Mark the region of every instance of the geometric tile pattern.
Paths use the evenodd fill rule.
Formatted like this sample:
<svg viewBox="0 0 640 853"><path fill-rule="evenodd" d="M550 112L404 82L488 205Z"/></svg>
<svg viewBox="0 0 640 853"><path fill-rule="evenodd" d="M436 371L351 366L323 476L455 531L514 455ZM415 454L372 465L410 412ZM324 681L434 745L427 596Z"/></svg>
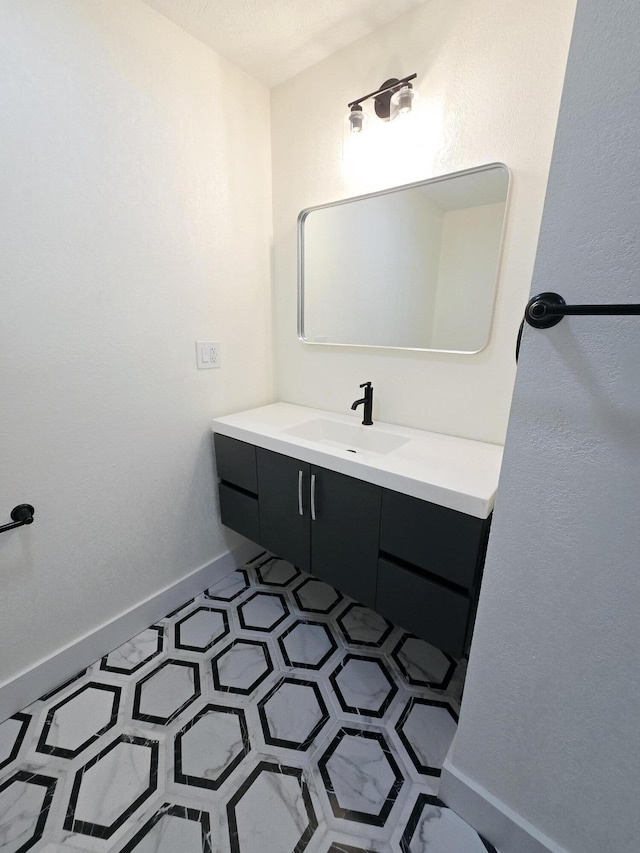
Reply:
<svg viewBox="0 0 640 853"><path fill-rule="evenodd" d="M328 721L330 716L319 687L315 682L288 677L283 677L275 686L258 704L258 707L265 743L301 751L307 750Z"/></svg>
<svg viewBox="0 0 640 853"><path fill-rule="evenodd" d="M440 776L443 763L455 734L458 718L448 703L435 700L429 700L417 697L411 697L395 728L415 767L419 773L434 776Z"/></svg>
<svg viewBox="0 0 640 853"><path fill-rule="evenodd" d="M298 620L278 637L278 644L286 666L307 669L320 670L338 648L337 644L327 624L308 620Z"/></svg>
<svg viewBox="0 0 640 853"><path fill-rule="evenodd" d="M49 777L20 770L0 785L0 847L3 851L6 849L16 853L30 849L42 836L49 815L49 811L57 780Z"/></svg>
<svg viewBox="0 0 640 853"><path fill-rule="evenodd" d="M330 681L343 712L378 718L383 718L398 689L391 675L382 660L349 652L330 676Z"/></svg>
<svg viewBox="0 0 640 853"><path fill-rule="evenodd" d="M113 834L157 788L158 754L158 743L133 736L121 735L76 772L67 814L64 824L65 829L84 835L109 839Z"/></svg>
<svg viewBox="0 0 640 853"><path fill-rule="evenodd" d="M391 623L375 612L364 606L353 602L338 617L336 621L347 642L356 646L381 647L394 629Z"/></svg>
<svg viewBox="0 0 640 853"><path fill-rule="evenodd" d="M262 853L266 850L303 851L317 828L318 823L304 775L301 769L262 761L254 770L231 799L227 808L232 853Z"/></svg>
<svg viewBox="0 0 640 853"><path fill-rule="evenodd" d="M443 851L462 851L470 853L498 853L490 843L480 836L456 814L436 797L420 793L418 797L401 839L400 846L402 853L427 853L432 850Z"/></svg>
<svg viewBox="0 0 640 853"><path fill-rule="evenodd" d="M175 647L182 650L201 652L207 651L229 633L228 613L224 610L211 607L199 607L177 622L175 626Z"/></svg>
<svg viewBox="0 0 640 853"><path fill-rule="evenodd" d="M342 727L319 761L320 772L335 816L342 819L383 826L404 783L402 773L389 748L382 733Z"/></svg>
<svg viewBox="0 0 640 853"><path fill-rule="evenodd" d="M273 667L268 647L265 642L251 640L243 638L238 638L218 653L211 661L214 686L216 690L245 695L251 695L257 688L273 671Z"/></svg>
<svg viewBox="0 0 640 853"><path fill-rule="evenodd" d="M391 653L391 658L396 664L403 677L413 686L444 690L448 686L456 666L456 662L442 651L409 634L404 634Z"/></svg>
<svg viewBox="0 0 640 853"><path fill-rule="evenodd" d="M250 745L245 714L242 709L209 704L178 732L175 738L175 766L174 777L176 782L186 785L193 785L217 790L250 751Z"/></svg>
<svg viewBox="0 0 640 853"><path fill-rule="evenodd" d="M262 585L272 587L283 587L287 586L295 579L301 576L301 571L289 563L272 556L270 556L255 565L255 571L258 582Z"/></svg>
<svg viewBox="0 0 640 853"><path fill-rule="evenodd" d="M30 716L22 713L18 713L0 724L0 770L13 761L16 757L25 738L28 727L31 720Z"/></svg>
<svg viewBox="0 0 640 853"><path fill-rule="evenodd" d="M281 594L270 592L256 592L244 601L238 608L238 616L241 628L261 632L271 632L287 618L289 611L285 600Z"/></svg>
<svg viewBox="0 0 640 853"><path fill-rule="evenodd" d="M121 850L120 853L173 853L179 850L183 853L213 853L211 845L211 830L208 812L166 803L156 812ZM185 821L192 821L188 825Z"/></svg>
<svg viewBox="0 0 640 853"><path fill-rule="evenodd" d="M130 675L136 672L152 659L158 656L163 648L163 630L157 626L151 626L115 650L111 652L102 659L100 668L105 671Z"/></svg>
<svg viewBox="0 0 640 853"><path fill-rule="evenodd" d="M4 852L69 853L401 853L485 853L494 849L436 799L439 772L455 729L464 667L323 582L264 552L0 725L0 850Z"/></svg>
<svg viewBox="0 0 640 853"><path fill-rule="evenodd" d="M164 661L136 684L132 717L133 719L164 725L169 723L200 695L200 680L198 663L171 658Z"/></svg>
<svg viewBox="0 0 640 853"><path fill-rule="evenodd" d="M36 751L72 759L103 734L116 725L121 691L122 687L89 682L67 697L51 707L48 713L36 747Z"/></svg>

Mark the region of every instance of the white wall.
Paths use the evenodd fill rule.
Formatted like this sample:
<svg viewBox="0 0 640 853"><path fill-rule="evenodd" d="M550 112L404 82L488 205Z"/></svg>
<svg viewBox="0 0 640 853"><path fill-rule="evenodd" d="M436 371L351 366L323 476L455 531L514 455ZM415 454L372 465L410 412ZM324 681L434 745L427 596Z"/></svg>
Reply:
<svg viewBox="0 0 640 853"><path fill-rule="evenodd" d="M27 500L36 507L35 524L0 536L1 682L225 552L234 540L220 528L210 437L211 417L272 401L270 315L270 159L268 90L136 0L4 0L0 6L0 175L0 274L3 283L0 322L1 471L0 523L14 505ZM222 341L222 369L196 371L194 341Z"/></svg>
<svg viewBox="0 0 640 853"><path fill-rule="evenodd" d="M274 307L278 397L287 401L346 413L362 381L373 380L375 391L375 418L492 442L504 440L515 371L514 354L515 337L530 282L573 15L576 0L542 0L533 4L512 0L430 0L272 91L272 135L274 203ZM462 356L321 347L300 343L296 337L296 217L302 208L494 161L504 161L514 173L513 189L499 289L494 332L488 348L476 356ZM386 78L416 72L421 104L412 124L400 120L384 125L374 115L361 139L342 141L348 102L380 85Z"/></svg>
<svg viewBox="0 0 640 853"><path fill-rule="evenodd" d="M640 470L640 317L569 317L547 332L526 328L522 350L459 727L451 760L454 768L572 853L629 853L638 850L640 770L640 686L638 662ZM531 293L555 289L570 303L640 303L640 100L638 96L640 11L637 0L617 0L604 6L599 0L579 0Z"/></svg>

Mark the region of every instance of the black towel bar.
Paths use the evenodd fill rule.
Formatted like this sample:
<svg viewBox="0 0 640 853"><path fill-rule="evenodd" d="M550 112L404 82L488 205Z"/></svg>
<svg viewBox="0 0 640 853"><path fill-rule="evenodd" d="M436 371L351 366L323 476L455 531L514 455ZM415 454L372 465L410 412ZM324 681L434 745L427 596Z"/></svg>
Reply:
<svg viewBox="0 0 640 853"><path fill-rule="evenodd" d="M13 508L10 514L13 522L2 526L0 526L0 532L6 531L25 525L33 523L34 519L34 507L28 504L20 504Z"/></svg>
<svg viewBox="0 0 640 853"><path fill-rule="evenodd" d="M534 328L542 329L551 328L560 322L564 316L571 315L593 316L598 315L620 316L625 315L640 315L640 304L578 305L567 305L564 299L559 294L552 292L544 292L530 299L526 306L523 319L519 329L516 345L516 362L518 361L521 339L525 321Z"/></svg>

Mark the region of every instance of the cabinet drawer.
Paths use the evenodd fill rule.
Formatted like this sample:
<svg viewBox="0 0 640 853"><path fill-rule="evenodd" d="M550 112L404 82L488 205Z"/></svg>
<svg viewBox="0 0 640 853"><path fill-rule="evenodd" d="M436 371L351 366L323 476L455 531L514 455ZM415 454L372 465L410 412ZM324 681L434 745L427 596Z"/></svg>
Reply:
<svg viewBox="0 0 640 853"><path fill-rule="evenodd" d="M258 498L236 489L224 483L220 483L219 487L221 518L223 524L240 533L256 543L260 542Z"/></svg>
<svg viewBox="0 0 640 853"><path fill-rule="evenodd" d="M380 614L458 659L464 653L471 602L466 596L444 587L413 571L381 558L378 562L378 573L376 609Z"/></svg>
<svg viewBox="0 0 640 853"><path fill-rule="evenodd" d="M256 494L258 490L257 481L256 456L256 449L253 445L219 434L214 434L214 441L218 475L220 479Z"/></svg>
<svg viewBox="0 0 640 853"><path fill-rule="evenodd" d="M469 588L473 585L477 568L484 555L488 522L435 504L385 489L383 493L380 538L380 550L458 585Z"/></svg>

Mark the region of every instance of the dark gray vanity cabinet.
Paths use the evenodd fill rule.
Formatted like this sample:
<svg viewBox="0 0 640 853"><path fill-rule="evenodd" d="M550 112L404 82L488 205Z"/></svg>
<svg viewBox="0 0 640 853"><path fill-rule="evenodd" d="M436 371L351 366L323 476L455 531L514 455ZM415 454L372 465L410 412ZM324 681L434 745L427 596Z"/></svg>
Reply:
<svg viewBox="0 0 640 853"><path fill-rule="evenodd" d="M309 490L311 466L307 463L257 447L256 452L260 490L259 512L261 533L259 543L265 548L307 572L311 571L310 530L310 497Z"/></svg>
<svg viewBox="0 0 640 853"><path fill-rule="evenodd" d="M382 491L380 487L261 448L256 448L257 459L261 545L371 607L375 607L378 552L378 531Z"/></svg>
<svg viewBox="0 0 640 853"><path fill-rule="evenodd" d="M481 519L218 434L214 435L220 487L220 503L223 523L270 551L328 583L457 659L467 651L472 631L491 518Z"/></svg>
<svg viewBox="0 0 640 853"><path fill-rule="evenodd" d="M219 488L221 519L223 524L240 533L256 543L260 541L256 452L256 446L215 433L214 441L218 474L220 479Z"/></svg>
<svg viewBox="0 0 640 853"><path fill-rule="evenodd" d="M383 494L380 533L376 610L388 618L457 658L463 655L470 641L491 519L481 519L386 489Z"/></svg>

